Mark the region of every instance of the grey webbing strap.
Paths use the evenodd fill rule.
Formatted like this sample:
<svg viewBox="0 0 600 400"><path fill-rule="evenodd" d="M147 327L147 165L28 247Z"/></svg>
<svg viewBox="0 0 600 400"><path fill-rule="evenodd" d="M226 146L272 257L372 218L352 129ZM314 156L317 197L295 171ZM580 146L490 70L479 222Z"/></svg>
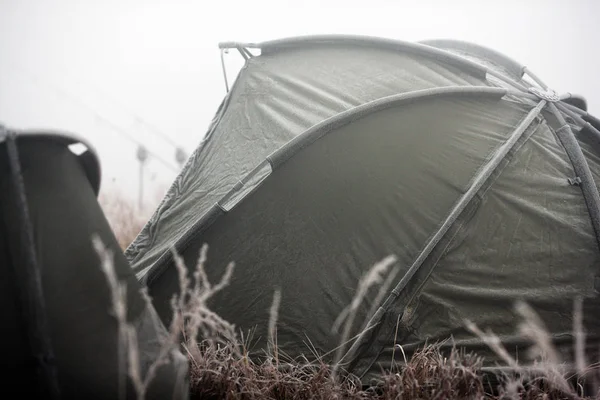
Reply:
<svg viewBox="0 0 600 400"><path fill-rule="evenodd" d="M19 155L14 132L8 132L4 127L0 125L0 139L5 139L14 196L14 211L20 223L21 265L13 265L15 274L18 278L17 286L21 296L23 322L26 327L31 354L36 364L38 383L46 399L60 399L56 367L54 363L54 354L49 335L47 318L45 308L41 277L37 260L33 236L33 230L29 214L24 183L20 165Z"/></svg>

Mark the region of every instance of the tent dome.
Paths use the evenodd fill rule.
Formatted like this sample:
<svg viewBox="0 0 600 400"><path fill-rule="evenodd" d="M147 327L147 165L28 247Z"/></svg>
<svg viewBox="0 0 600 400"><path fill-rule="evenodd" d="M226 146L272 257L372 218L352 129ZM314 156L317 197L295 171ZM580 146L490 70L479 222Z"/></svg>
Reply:
<svg viewBox="0 0 600 400"><path fill-rule="evenodd" d="M277 332L280 351L292 357L316 353L331 355L342 337L331 330L335 319L352 300L360 280L374 264L392 254L396 260L385 283L371 289L359 307L348 350L346 368L364 378L403 359L393 346L400 343L407 355L424 344L453 338L448 344L485 353L488 366L497 361L482 341L465 328L465 319L496 332L512 354L521 354L528 343L516 334L517 316L513 308L515 300L527 301L541 315L557 345L568 353L571 343L573 298L583 296L586 328L595 333L600 327L598 294L600 211L597 184L600 172L599 122L587 112L584 98L555 93L527 68L494 50L450 39L411 43L371 37L342 36L310 36L259 43L222 43L221 49L234 48L247 60L223 101L203 141L193 153L147 225L125 253L141 281L146 284L163 321L169 321L171 297L179 285L169 248L175 246L192 269L204 242L210 246L206 268L211 280L219 279L230 260L237 264L230 285L210 303L215 311L244 331L255 329L256 355L266 346L269 309L275 289L282 290Z"/></svg>

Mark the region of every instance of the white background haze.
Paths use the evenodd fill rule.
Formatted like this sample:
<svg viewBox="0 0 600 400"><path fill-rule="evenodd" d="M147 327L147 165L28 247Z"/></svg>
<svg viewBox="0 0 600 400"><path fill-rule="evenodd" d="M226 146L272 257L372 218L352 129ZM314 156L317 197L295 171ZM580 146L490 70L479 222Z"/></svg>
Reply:
<svg viewBox="0 0 600 400"><path fill-rule="evenodd" d="M136 145L125 137L124 133L145 144L149 150L176 166L172 141L184 147L188 155L200 143L225 93L218 43L231 40L252 42L308 34L353 34L378 36L407 41L441 38L466 40L493 48L529 67L551 87L560 92L573 92L587 97L590 113L600 116L600 59L596 53L599 29L600 2L592 0L554 1L452 1L432 0L410 1L290 1L257 0L253 1L115 0L0 0L0 123L13 128L50 128L70 131L86 137L99 150L103 172L102 191L107 192L118 189L135 198L138 188L138 165L135 157ZM145 186L147 194L155 197L169 185L176 174L152 157L147 164ZM242 59L236 51L226 56L230 83ZM168 136L168 141L155 134L153 130Z"/></svg>

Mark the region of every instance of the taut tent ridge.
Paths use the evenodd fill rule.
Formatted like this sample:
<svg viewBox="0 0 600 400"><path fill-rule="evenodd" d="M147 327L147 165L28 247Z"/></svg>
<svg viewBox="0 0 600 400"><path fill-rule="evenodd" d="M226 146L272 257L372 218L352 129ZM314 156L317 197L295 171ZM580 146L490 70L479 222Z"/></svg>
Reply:
<svg viewBox="0 0 600 400"><path fill-rule="evenodd" d="M169 250L174 246L192 269L204 242L210 246L206 271L211 280L219 279L230 260L237 264L230 286L212 300L212 309L244 331L255 329L256 346L253 354L260 355L267 344L268 312L275 288L282 290L277 334L281 353L293 357L316 353L330 355L342 338L331 330L334 320L351 301L359 281L374 263L392 254L397 260L382 298L374 288L360 307L353 332L356 337L346 348L345 368L365 379L404 360L394 345L401 344L407 356L426 343L443 341L486 356L486 367L499 361L483 342L464 327L467 319L498 334L507 350L521 359L528 342L515 333L518 320L513 307L516 300L526 301L538 311L558 348L571 359L573 299L583 296L589 347L598 349L600 270L600 201L597 184L600 174L600 122L588 112L584 97L555 93L525 66L495 51L475 44L451 40L435 40L413 43L370 37L333 35L289 38L259 43L221 43L220 50L237 49L246 62L228 91L199 147L193 152L156 211L126 253L139 281L148 286L159 316L167 323L170 315L169 301L179 282Z"/></svg>

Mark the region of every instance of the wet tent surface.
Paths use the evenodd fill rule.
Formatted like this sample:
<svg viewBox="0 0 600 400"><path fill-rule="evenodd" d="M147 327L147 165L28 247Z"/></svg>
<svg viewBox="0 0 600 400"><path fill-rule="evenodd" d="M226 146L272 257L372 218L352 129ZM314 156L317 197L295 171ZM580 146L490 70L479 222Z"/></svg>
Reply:
<svg viewBox="0 0 600 400"><path fill-rule="evenodd" d="M527 344L513 335L519 321L513 309L515 299L527 300L539 311L557 344L570 349L573 296L585 297L585 326L589 333L599 331L597 280L599 247L593 224L598 222L595 187L600 176L600 144L589 126L584 128L552 91L530 90L534 77L525 82L523 66L495 52L455 42L435 41L435 45L450 52L386 41L325 38L258 44L264 54L249 59L217 112L206 136L126 255L140 281L148 285L156 307L165 322L171 315L169 300L177 288L177 276L167 252L175 244L192 269L203 243L210 245L207 270L212 282L220 279L229 261L237 264L231 284L211 301L212 309L244 331L254 330L256 354L263 354L273 292L280 288L282 295L278 323L278 347L290 357L327 353L339 345L340 337L330 331L336 318L353 297L359 280L374 263L393 253L398 257L398 272L392 286L406 282L385 304L379 325L359 348L352 371L366 378L391 365L393 344L401 343L408 357L418 346L450 338L470 350L483 351L492 366L496 360L485 344L464 329L465 318L498 332L510 351L522 358ZM360 308L354 332L378 303L373 303L377 293L371 291ZM587 181L586 159L595 182L570 185L579 173ZM406 101L384 108L376 108L403 94ZM590 333L589 344L597 347L598 338ZM585 159L578 159L577 139ZM259 184L268 171L270 162L273 172Z"/></svg>
<svg viewBox="0 0 600 400"><path fill-rule="evenodd" d="M527 111L523 106L495 98L453 99L426 99L376 113L330 133L292 157L263 182L261 186L196 238L184 252L187 265L195 265L201 244L209 244L207 272L213 281L220 279L227 263L233 260L237 264L231 284L211 304L213 310L245 331L256 328L255 336L265 340L273 291L280 287L282 296L278 327L278 344L283 352L295 357L309 350L302 345L310 332L311 343L321 352L331 351L341 339L331 332L333 322L354 295L360 277L376 262L390 254L398 256L401 276L457 200L465 191L480 167L512 132ZM150 284L150 293L160 314L167 319L170 313L169 298L177 286L177 274L173 268L168 269ZM362 319L370 307L373 296L363 304ZM502 111L503 119L497 116L498 109Z"/></svg>
<svg viewBox="0 0 600 400"><path fill-rule="evenodd" d="M570 185L567 179L575 173L552 129L543 122L515 153L478 204L459 224L439 261L428 272L426 267L414 280L406 300L407 311L400 321L399 335L394 343L401 343L408 353L427 342L448 340L445 347L462 346L486 357L487 366L504 365L502 360L465 328L465 318L497 333L509 351L527 362L526 351L530 343L517 334L515 299L524 300L538 312L552 333L556 344L568 359L572 359L573 342L573 299L577 296L584 296L584 324L588 332L590 355L597 351L600 306L594 288L594 277L597 273L600 259L586 206L579 187ZM383 351L377 362L389 369L392 359L392 344L384 337L378 339ZM397 321L390 319L387 323L388 338L394 335ZM396 362L402 362L397 353Z"/></svg>
<svg viewBox="0 0 600 400"><path fill-rule="evenodd" d="M166 251L205 213L257 165L272 153L315 124L349 109L380 98L421 89L451 86L488 85L481 73L440 62L430 56L365 46L307 46L250 59L232 88L209 130L203 144L191 155L185 168L175 181L152 218L125 253L138 276L143 276Z"/></svg>

